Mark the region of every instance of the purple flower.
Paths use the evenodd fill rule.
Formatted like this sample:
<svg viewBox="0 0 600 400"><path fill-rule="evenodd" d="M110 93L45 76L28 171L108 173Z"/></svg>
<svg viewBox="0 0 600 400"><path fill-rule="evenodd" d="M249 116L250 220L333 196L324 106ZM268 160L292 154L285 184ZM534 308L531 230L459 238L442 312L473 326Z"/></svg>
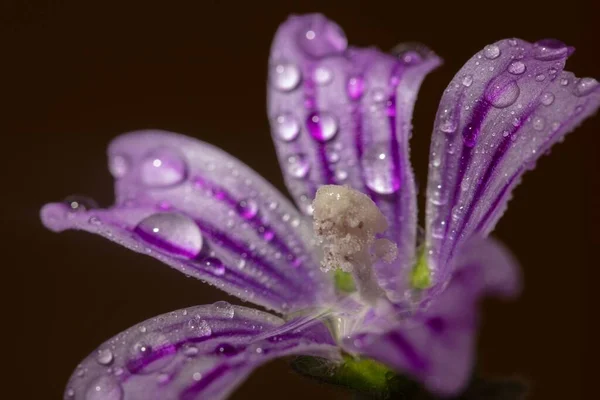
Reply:
<svg viewBox="0 0 600 400"><path fill-rule="evenodd" d="M108 148L109 168L116 180L116 204L108 209L91 208L80 200L45 205L41 213L44 224L52 230L79 229L99 234L133 250L150 256L242 299L270 309L278 315L221 302L177 311L145 321L108 340L77 367L67 386L64 398L93 400L218 399L228 396L256 367L274 358L292 355L319 356L344 363L343 354L377 360L392 369L419 379L430 391L450 395L463 389L470 375L477 321L476 302L485 292L510 297L519 292L519 278L514 259L499 244L488 238L525 170L532 168L537 158L599 108L600 86L593 78L580 79L562 69L573 49L553 39L532 44L518 39L503 40L485 47L460 70L442 96L432 137L424 237L418 235L415 183L408 158L412 110L421 81L441 60L424 47L400 46L393 56L376 50L348 47L342 29L319 14L289 18L276 33L269 62L268 110L274 141L285 180L299 210L267 182L239 160L206 143L169 132L145 131L128 133L115 139ZM358 291L348 293L336 287L330 268L350 272Z"/></svg>

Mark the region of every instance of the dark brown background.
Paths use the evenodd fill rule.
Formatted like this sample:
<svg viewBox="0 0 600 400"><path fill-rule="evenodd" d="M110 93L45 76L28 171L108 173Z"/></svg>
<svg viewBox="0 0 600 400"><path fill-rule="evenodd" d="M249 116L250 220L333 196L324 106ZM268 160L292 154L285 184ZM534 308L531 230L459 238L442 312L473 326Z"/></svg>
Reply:
<svg viewBox="0 0 600 400"><path fill-rule="evenodd" d="M18 399L59 399L68 376L79 360L106 339L138 321L172 310L223 299L225 295L158 263L91 235L73 232L56 235L42 228L37 213L43 202L58 200L71 193L85 193L107 206L112 200L112 182L105 166L105 145L119 133L140 128L161 128L195 136L224 148L270 179L278 188L284 188L270 139L265 110L266 63L272 34L289 13L320 11L342 24L352 44L392 48L397 42L418 40L429 45L445 59L445 65L425 80L415 111L413 159L419 182L425 184L428 148L433 119L442 90L462 64L485 44L513 35L532 41L552 35L578 48L567 67L581 76L590 75L600 79L598 2L570 1L562 7L551 3L509 0L490 2L375 1L289 2L196 1L184 3L118 2L63 1L1 0L0 69L2 164L3 303L6 309L3 326L5 367L17 363L15 378L4 377L2 387ZM489 374L522 376L533 382L533 399L579 399L583 397L584 362L590 351L586 339L592 307L593 281L599 262L591 257L593 233L598 229L597 164L600 118L587 122L528 174L495 234L509 245L523 264L527 290L518 302L510 304L487 301L480 344L481 367ZM253 398L348 398L344 392L319 386L292 374L282 361L260 369L235 395L236 399Z"/></svg>

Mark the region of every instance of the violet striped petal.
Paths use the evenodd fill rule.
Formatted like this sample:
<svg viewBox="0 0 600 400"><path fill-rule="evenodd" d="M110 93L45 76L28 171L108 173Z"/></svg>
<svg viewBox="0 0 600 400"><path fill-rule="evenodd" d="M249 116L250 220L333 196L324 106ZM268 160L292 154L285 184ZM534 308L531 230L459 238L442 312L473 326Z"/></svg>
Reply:
<svg viewBox="0 0 600 400"><path fill-rule="evenodd" d="M73 209L72 204L57 203L46 205L42 211L42 220L51 230L79 229L98 234L136 251L150 255L187 274L201 279L245 300L282 312L289 312L328 303L332 295L332 285L327 275L320 271L311 236L311 228L293 206L267 182L244 164L215 147L188 137L161 131L142 131L126 134L114 140L109 149L109 163L116 180L116 205L108 209Z"/></svg>
<svg viewBox="0 0 600 400"><path fill-rule="evenodd" d="M197 306L165 314L140 323L117 335L103 344L80 364L73 373L67 385L64 396L66 400L169 400L224 399L257 367L274 358L299 354L335 358L339 355L327 328L320 322L278 335L269 335L269 331L282 326L285 322L277 317L260 311L219 302L212 305ZM254 340L260 334L262 339Z"/></svg>
<svg viewBox="0 0 600 400"><path fill-rule="evenodd" d="M544 40L533 44L517 39L509 39L487 46L466 63L447 88L440 103L432 139L427 200L426 240L431 254L430 264L433 269L435 282L442 283L451 275L446 263L458 245L474 235L487 235L493 228L505 209L513 188L517 185L523 173L533 167L538 157L588 117L595 113L600 103L600 85L592 78L577 79L571 72L562 71L567 58L574 50L555 40Z"/></svg>
<svg viewBox="0 0 600 400"><path fill-rule="evenodd" d="M413 265L416 236L416 206L415 183L409 160L408 141L410 137L412 111L419 87L425 75L440 64L440 59L423 47L406 45L397 47L397 55L385 54L374 48L347 48L347 41L341 28L320 14L291 17L279 27L273 42L269 64L268 110L273 138L286 184L301 210L308 214L312 213L311 204L318 186L325 184L346 184L371 196L391 224L386 236L398 243L400 259L393 265L378 265L377 270L381 285L394 297L401 291L398 281L406 282L402 269L406 270Z"/></svg>
<svg viewBox="0 0 600 400"><path fill-rule="evenodd" d="M445 288L434 288L435 292L427 294L419 310L390 328L376 323L379 319L384 320L386 316L372 317L373 321L370 326L346 339L343 345L347 351L375 359L402 373L406 373L419 380L431 391L445 395L452 395L461 391L469 381L473 360L477 322L477 300L483 293L492 293L507 297L516 295L520 286L515 261L505 249L490 239L474 239L459 250L459 254L453 263L456 268L451 280Z"/></svg>

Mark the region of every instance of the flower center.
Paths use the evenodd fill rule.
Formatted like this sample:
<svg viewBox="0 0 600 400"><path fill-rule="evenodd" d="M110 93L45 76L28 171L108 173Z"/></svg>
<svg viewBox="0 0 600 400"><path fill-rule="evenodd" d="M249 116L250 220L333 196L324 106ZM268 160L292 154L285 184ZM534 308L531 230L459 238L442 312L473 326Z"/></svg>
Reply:
<svg viewBox="0 0 600 400"><path fill-rule="evenodd" d="M324 256L321 264L324 271L339 270L351 273L361 298L369 304L374 304L379 298L385 298L385 294L377 283L372 266L378 260L392 262L397 256L397 245L387 239L375 238L389 227L385 217L371 199L366 195L347 186L325 185L318 189L313 205L314 230L323 248Z"/></svg>

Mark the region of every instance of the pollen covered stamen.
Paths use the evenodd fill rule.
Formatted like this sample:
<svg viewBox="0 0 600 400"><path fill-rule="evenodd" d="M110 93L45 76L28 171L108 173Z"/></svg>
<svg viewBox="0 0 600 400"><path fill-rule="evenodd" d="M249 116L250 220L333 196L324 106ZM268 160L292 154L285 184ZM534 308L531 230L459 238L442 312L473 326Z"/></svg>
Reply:
<svg viewBox="0 0 600 400"><path fill-rule="evenodd" d="M397 249L394 243L386 239L376 239L376 235L384 232L388 227L388 223L385 217L370 198L366 195L347 186L327 185L319 188L313 203L313 215L315 232L323 247L324 255L322 266L325 271L337 269L352 273L361 296L367 301L372 302L383 296L383 292L377 283L371 266L375 261L380 260L390 263L396 258Z"/></svg>

